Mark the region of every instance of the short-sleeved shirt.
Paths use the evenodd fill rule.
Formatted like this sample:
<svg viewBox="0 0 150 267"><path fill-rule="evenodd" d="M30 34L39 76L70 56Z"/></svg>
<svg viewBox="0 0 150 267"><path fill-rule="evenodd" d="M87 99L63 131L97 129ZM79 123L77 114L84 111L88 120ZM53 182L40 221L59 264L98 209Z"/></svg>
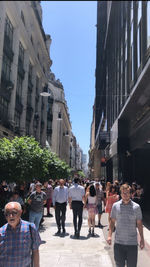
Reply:
<svg viewBox="0 0 150 267"><path fill-rule="evenodd" d="M35 191L32 193L31 193L30 197L28 198L32 200L30 207L31 210L35 212L43 212L44 206L44 200L46 200L47 199L46 194L46 193L42 191L39 193Z"/></svg>
<svg viewBox="0 0 150 267"><path fill-rule="evenodd" d="M102 203L102 199L104 198L104 194L102 190L103 189L98 188L100 189L96 189L97 203L99 205L103 204Z"/></svg>
<svg viewBox="0 0 150 267"><path fill-rule="evenodd" d="M34 224L20 219L20 223L17 225L16 229L13 229L8 223L1 227L0 230L0 267L29 267L31 263L31 244L33 250L37 250L38 249L40 244L41 244L41 240L38 232ZM31 239L31 236L29 225L31 225L32 237Z"/></svg>
<svg viewBox="0 0 150 267"><path fill-rule="evenodd" d="M137 224L137 220L142 220L142 214L140 206L136 203L131 200L130 200L128 204L124 204L122 200L122 199L113 204L111 212L111 218L115 219L117 221L116 222L115 243L125 245L137 245L137 228L136 230Z"/></svg>
<svg viewBox="0 0 150 267"><path fill-rule="evenodd" d="M75 184L69 188L69 197L72 198L72 201L82 201L83 196L85 195L85 189L84 187L77 184Z"/></svg>

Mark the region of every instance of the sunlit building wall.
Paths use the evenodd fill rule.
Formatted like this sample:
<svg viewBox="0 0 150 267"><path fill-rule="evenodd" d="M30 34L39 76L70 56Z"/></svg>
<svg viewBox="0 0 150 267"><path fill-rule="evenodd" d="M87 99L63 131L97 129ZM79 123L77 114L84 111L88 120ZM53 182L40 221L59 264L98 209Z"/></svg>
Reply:
<svg viewBox="0 0 150 267"><path fill-rule="evenodd" d="M16 135L20 136L23 135L33 135L44 147L46 143L47 117L46 115L47 111L47 99L40 96L40 93L48 83L48 75L50 67L52 63L49 54L49 48L51 40L49 35L46 35L42 26L42 10L39 1L1 1L0 4L0 137L4 137L12 138Z"/></svg>

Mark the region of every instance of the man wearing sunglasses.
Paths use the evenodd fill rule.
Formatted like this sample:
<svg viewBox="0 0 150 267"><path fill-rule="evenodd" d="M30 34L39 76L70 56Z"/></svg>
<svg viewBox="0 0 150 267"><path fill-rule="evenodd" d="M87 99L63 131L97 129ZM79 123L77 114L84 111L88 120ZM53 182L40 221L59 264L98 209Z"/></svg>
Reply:
<svg viewBox="0 0 150 267"><path fill-rule="evenodd" d="M0 228L0 267L31 267L31 251L33 254L33 259L34 267L39 267L39 245L41 244L41 240L38 232L34 224L28 222L21 219L22 209L20 204L16 202L10 202L5 205L4 212L6 219L8 223L4 225Z"/></svg>

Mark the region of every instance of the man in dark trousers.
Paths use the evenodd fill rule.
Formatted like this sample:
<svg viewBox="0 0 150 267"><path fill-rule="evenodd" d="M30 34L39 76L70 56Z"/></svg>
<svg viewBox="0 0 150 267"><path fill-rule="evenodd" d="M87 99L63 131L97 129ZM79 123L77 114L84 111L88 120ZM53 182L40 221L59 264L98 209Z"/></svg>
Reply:
<svg viewBox="0 0 150 267"><path fill-rule="evenodd" d="M55 216L58 229L57 233L56 233L57 235L61 234L61 226L64 234L66 233L65 226L66 212L66 208L68 200L68 189L65 185L64 187L64 181L65 180L61 179L59 181L59 186L55 187L53 194L53 206L55 210Z"/></svg>
<svg viewBox="0 0 150 267"><path fill-rule="evenodd" d="M76 238L79 238L80 236L80 232L82 224L82 218L83 208L85 201L85 188L83 186L79 185L79 178L77 177L75 178L74 179L74 185L69 188L69 203L70 207L73 211L73 219L74 229L75 233L74 234ZM77 221L78 218L78 223Z"/></svg>

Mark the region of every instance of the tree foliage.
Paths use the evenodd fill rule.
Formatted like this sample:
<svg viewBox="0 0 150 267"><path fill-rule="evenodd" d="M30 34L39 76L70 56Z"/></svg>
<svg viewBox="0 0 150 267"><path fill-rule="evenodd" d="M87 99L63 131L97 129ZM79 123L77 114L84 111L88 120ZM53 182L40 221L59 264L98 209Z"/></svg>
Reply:
<svg viewBox="0 0 150 267"><path fill-rule="evenodd" d="M70 169L68 165L64 162L59 159L56 154L53 153L46 148L42 149L37 141L32 137L25 136L23 137L15 137L12 141L6 138L0 139L0 173L1 179L4 179L8 181L13 181L17 182L25 180L30 182L34 177L42 181L51 177L52 179L61 178L67 178L70 173Z"/></svg>

